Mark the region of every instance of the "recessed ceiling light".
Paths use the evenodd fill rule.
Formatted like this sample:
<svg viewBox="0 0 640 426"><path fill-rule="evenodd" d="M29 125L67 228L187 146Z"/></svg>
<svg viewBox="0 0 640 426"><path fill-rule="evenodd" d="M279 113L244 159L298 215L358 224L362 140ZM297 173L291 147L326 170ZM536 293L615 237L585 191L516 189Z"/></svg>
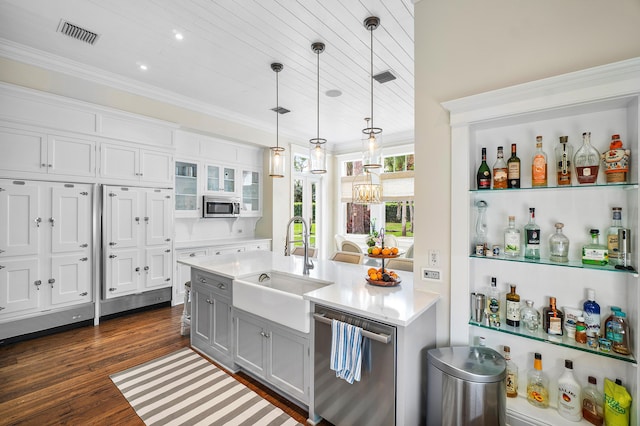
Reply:
<svg viewBox="0 0 640 426"><path fill-rule="evenodd" d="M326 96L331 97L338 97L342 95L342 91L336 89L332 89L325 92Z"/></svg>
<svg viewBox="0 0 640 426"><path fill-rule="evenodd" d="M147 65L143 64L140 64L139 66L140 70L146 71L148 69Z"/></svg>
<svg viewBox="0 0 640 426"><path fill-rule="evenodd" d="M184 37L182 33L176 30L173 30L174 36L177 40L183 40Z"/></svg>

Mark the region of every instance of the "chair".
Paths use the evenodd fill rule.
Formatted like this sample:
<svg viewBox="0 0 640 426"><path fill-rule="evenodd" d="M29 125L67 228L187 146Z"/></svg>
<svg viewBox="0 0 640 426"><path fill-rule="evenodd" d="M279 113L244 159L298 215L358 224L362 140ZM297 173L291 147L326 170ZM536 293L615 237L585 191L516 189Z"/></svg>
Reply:
<svg viewBox="0 0 640 426"><path fill-rule="evenodd" d="M345 251L338 251L331 256L330 260L349 263L358 264L362 263L364 257L364 253L357 253Z"/></svg>
<svg viewBox="0 0 640 426"><path fill-rule="evenodd" d="M352 241L346 240L342 242L341 249L340 251L346 252L350 252L363 254L362 248Z"/></svg>
<svg viewBox="0 0 640 426"><path fill-rule="evenodd" d="M304 256L304 247L302 246L297 246L292 250L291 254L294 255L300 256ZM317 258L317 248L308 247L308 256L311 258Z"/></svg>
<svg viewBox="0 0 640 426"><path fill-rule="evenodd" d="M184 336L190 333L191 317L191 281L187 281L184 285L185 288L183 312L181 320L181 327L180 334Z"/></svg>
<svg viewBox="0 0 640 426"><path fill-rule="evenodd" d="M398 241L395 235L389 234L385 234L384 239L384 246L387 247L398 247Z"/></svg>
<svg viewBox="0 0 640 426"><path fill-rule="evenodd" d="M414 244L411 244L411 245L406 252L404 257L407 258L413 258L414 246Z"/></svg>
<svg viewBox="0 0 640 426"><path fill-rule="evenodd" d="M401 258L393 258L386 261L385 265L385 269L398 270L413 272L413 259Z"/></svg>
<svg viewBox="0 0 640 426"><path fill-rule="evenodd" d="M346 241L345 240L345 238L343 235L339 234L335 234L334 237L335 242L336 246L336 251L341 251L342 246L342 242Z"/></svg>

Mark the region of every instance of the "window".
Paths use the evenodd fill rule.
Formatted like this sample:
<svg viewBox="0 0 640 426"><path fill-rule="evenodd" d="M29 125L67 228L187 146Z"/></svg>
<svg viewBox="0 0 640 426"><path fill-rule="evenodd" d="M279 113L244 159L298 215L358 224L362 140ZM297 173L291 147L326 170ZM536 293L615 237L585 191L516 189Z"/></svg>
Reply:
<svg viewBox="0 0 640 426"><path fill-rule="evenodd" d="M317 247L318 224L321 177L309 174L309 157L301 154L294 154L293 159L293 215L303 217L309 226L309 245L312 247ZM296 241L292 246L301 246L303 239L303 226L301 222L297 222L292 225L293 233L292 240Z"/></svg>
<svg viewBox="0 0 640 426"><path fill-rule="evenodd" d="M403 237L413 237L413 233L414 203L412 199L407 201L393 201L385 203L385 233Z"/></svg>
<svg viewBox="0 0 640 426"><path fill-rule="evenodd" d="M384 172L387 173L407 171L414 171L414 154L408 154L406 155L401 155L389 157L384 157Z"/></svg>

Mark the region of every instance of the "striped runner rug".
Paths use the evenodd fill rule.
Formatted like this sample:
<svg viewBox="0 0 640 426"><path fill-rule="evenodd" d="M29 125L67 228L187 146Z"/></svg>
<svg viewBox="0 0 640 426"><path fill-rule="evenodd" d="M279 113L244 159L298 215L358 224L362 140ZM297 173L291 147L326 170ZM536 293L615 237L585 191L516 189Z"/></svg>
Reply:
<svg viewBox="0 0 640 426"><path fill-rule="evenodd" d="M222 370L209 362L188 347L178 351L110 376L111 379L147 426L166 425L293 425L301 425L297 421Z"/></svg>

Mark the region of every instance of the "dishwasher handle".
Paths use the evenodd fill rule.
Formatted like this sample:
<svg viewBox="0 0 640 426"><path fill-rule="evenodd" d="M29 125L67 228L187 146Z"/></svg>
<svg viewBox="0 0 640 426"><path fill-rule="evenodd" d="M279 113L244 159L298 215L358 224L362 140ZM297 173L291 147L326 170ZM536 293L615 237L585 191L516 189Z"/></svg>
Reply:
<svg viewBox="0 0 640 426"><path fill-rule="evenodd" d="M362 329L362 336L366 337L373 340L381 343L388 344L391 340L391 336L387 334L381 333L375 333ZM316 321L326 324L331 325L332 323L332 319L328 318L321 314L314 313L313 316Z"/></svg>

